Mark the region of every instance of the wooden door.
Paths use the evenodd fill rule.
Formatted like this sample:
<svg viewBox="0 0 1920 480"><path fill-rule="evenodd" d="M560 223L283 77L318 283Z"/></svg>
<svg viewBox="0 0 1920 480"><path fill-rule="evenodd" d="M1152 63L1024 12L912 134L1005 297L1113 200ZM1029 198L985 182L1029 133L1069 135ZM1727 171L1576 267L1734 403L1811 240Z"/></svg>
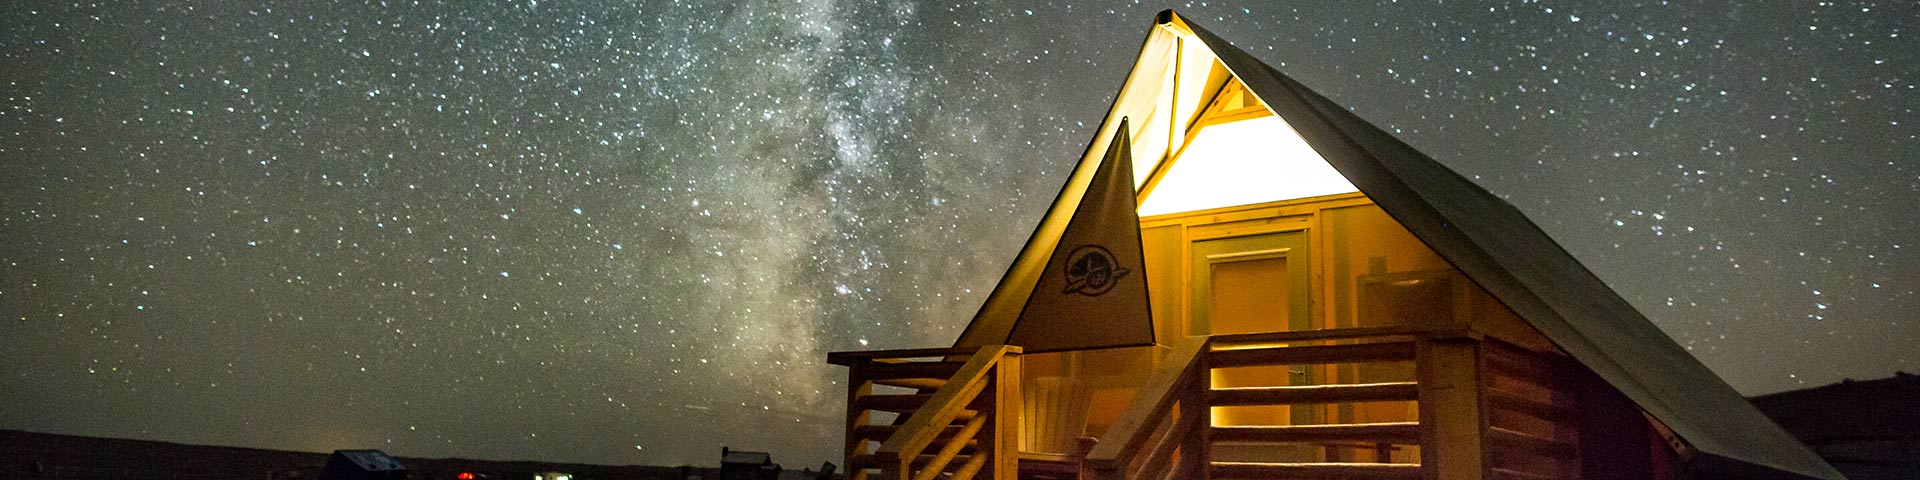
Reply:
<svg viewBox="0 0 1920 480"><path fill-rule="evenodd" d="M1193 333L1209 335L1301 330L1310 328L1312 292L1309 244L1307 231L1292 231L1193 242L1191 252L1191 313ZM1221 369L1213 371L1212 382L1215 387L1244 387L1303 385L1315 383L1313 371L1299 365ZM1317 410L1309 406L1288 407L1241 407L1215 408L1215 425L1280 425L1317 423Z"/></svg>

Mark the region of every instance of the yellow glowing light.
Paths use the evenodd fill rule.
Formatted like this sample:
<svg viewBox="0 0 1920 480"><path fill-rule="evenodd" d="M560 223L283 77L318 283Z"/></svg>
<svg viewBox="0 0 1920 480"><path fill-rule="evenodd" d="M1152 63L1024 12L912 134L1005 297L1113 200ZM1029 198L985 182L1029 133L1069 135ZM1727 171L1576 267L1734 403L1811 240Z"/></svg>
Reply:
<svg viewBox="0 0 1920 480"><path fill-rule="evenodd" d="M1148 196L1137 212L1143 216L1174 213L1351 192L1358 190L1317 153L1284 121L1275 115L1204 127Z"/></svg>

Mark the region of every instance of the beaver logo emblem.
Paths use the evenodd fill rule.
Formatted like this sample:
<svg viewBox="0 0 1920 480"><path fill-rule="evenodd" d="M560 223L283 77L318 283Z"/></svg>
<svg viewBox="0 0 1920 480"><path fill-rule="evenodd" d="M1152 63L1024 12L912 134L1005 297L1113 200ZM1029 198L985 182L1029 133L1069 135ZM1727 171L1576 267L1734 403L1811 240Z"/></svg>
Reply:
<svg viewBox="0 0 1920 480"><path fill-rule="evenodd" d="M1129 269L1120 267L1111 252L1103 246L1090 244L1075 248L1067 258L1066 264L1066 274L1067 284L1062 294L1076 293L1088 296L1099 296L1111 290L1117 285L1117 281L1130 273Z"/></svg>

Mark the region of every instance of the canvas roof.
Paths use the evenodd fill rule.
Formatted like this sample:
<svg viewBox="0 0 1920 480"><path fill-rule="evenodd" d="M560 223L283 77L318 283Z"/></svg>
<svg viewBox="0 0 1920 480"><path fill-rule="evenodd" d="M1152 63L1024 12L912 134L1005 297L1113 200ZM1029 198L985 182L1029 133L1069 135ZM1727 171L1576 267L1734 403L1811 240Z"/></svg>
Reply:
<svg viewBox="0 0 1920 480"><path fill-rule="evenodd" d="M1579 262L1518 209L1432 159L1213 34L1168 11L1158 15L1134 67L1059 200L1076 206L1086 187L1082 185L1122 127L1130 139L1135 177L1144 183L1179 149L1185 132L1211 96L1236 79L1298 135L1277 140L1303 142L1393 218L1565 351L1670 429L1690 447L1688 467L1716 475L1763 478L1842 478L1840 474L1766 417ZM991 299L956 345L980 341L980 332L1013 328L987 323L1010 321L1008 315L986 315L987 311L1017 302ZM1038 268L1020 265L1032 252L1023 252L1004 281L1030 281L1018 277ZM1027 246L1052 245L1039 238L1060 227L1051 214Z"/></svg>

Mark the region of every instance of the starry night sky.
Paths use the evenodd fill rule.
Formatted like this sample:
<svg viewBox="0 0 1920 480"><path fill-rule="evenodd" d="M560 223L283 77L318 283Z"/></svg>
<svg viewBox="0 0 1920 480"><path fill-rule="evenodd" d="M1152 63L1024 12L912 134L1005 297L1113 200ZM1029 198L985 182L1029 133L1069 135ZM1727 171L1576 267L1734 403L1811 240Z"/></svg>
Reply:
<svg viewBox="0 0 1920 480"><path fill-rule="evenodd" d="M1097 128L1156 11L1170 6L1507 198L1734 386L1749 395L1920 369L1920 133L1917 129L1920 6L1910 2L1744 2L1689 8L1662 2L1332 2L1064 5L767 0L630 3L548 2L111 2L102 6L21 2L0 4L0 331L0 428L287 449L382 448L397 454L614 463L714 463L720 445L769 450L793 467L838 458L844 370L824 364L825 351L948 345L993 285Z"/></svg>

